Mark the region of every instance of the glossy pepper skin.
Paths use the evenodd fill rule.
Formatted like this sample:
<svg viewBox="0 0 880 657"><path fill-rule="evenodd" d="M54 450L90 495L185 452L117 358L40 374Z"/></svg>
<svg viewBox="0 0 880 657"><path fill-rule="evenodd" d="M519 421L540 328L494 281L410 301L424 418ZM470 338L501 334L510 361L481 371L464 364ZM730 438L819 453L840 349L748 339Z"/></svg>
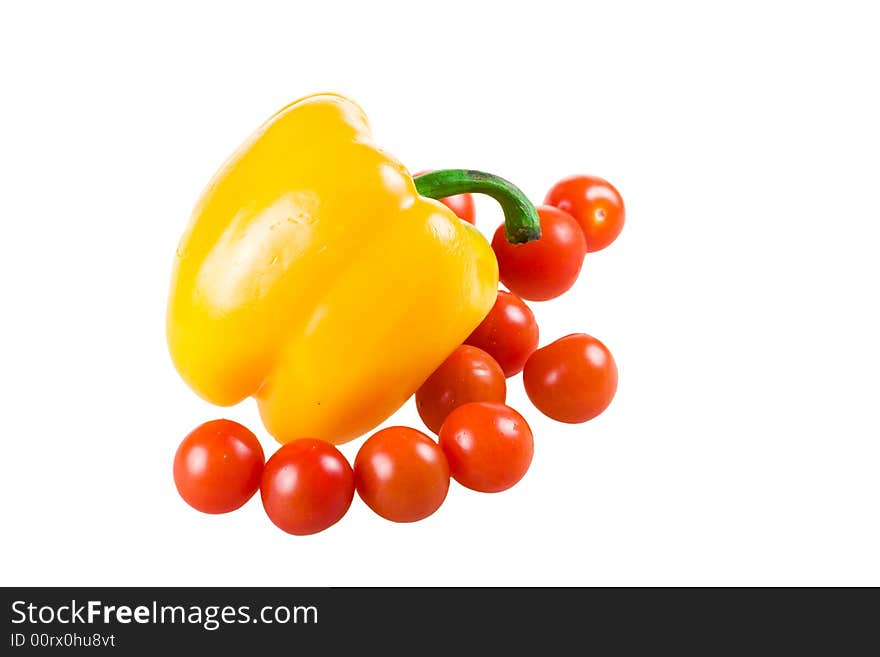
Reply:
<svg viewBox="0 0 880 657"><path fill-rule="evenodd" d="M396 411L443 360L477 326L495 302L498 277L497 263L489 244L479 232L436 201L419 196L414 181L403 166L373 143L364 113L355 103L339 95L319 94L293 102L269 119L224 163L198 201L175 257L167 316L167 338L172 359L183 380L204 399L219 405L233 405L253 395L267 430L281 443L308 437L340 444L367 432Z"/></svg>

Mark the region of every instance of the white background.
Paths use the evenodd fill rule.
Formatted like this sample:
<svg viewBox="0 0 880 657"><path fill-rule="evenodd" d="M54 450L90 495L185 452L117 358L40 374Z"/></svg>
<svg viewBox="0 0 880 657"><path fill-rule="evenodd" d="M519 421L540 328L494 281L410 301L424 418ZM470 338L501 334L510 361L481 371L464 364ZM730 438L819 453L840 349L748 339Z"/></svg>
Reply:
<svg viewBox="0 0 880 657"><path fill-rule="evenodd" d="M660 3L334 2L269 3L5 3L0 11L0 284L3 290L0 353L2 531L0 581L6 585L851 585L880 584L878 254L880 151L877 23L867 3ZM177 377L165 348L164 311L174 249L200 190L225 157L267 116L296 97L323 89L348 94L366 109L378 141L412 169L448 167L484 168L515 181L537 202L559 177L583 171L616 183L627 203L627 225L618 243L589 257L576 288L557 300L535 305L544 344L569 332L586 331L608 343L620 367L620 393L604 416L578 427L553 423L528 405L519 376L509 382L509 403L525 412L537 437L534 465L519 486L497 496L474 493L454 484L443 508L424 522L401 526L380 519L356 498L347 517L322 535L288 537L267 520L257 497L233 515L202 516L179 500L171 476L172 455L184 434L204 420L224 416L249 424L274 451L251 402L221 410L199 400ZM501 217L491 203L480 201L478 225L489 235ZM392 422L420 426L411 401ZM352 459L361 440L342 449Z"/></svg>

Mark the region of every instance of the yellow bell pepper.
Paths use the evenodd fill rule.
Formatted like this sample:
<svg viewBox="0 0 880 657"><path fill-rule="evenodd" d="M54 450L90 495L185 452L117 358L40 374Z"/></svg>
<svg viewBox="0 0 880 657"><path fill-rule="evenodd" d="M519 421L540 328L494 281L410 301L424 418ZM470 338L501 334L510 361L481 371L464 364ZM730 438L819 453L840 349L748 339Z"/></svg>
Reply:
<svg viewBox="0 0 880 657"><path fill-rule="evenodd" d="M363 110L345 97L322 93L293 102L269 119L226 161L200 197L176 253L167 316L167 338L173 362L185 382L203 398L217 405L232 405L254 395L267 430L281 443L310 436L339 444L368 432L399 408L442 361L480 323L495 301L498 278L497 262L484 236L440 203L429 199L467 192L489 193L502 203L510 241L537 239L540 229L534 208L512 184L485 173L461 170L434 171L414 181L403 166L373 143Z"/></svg>

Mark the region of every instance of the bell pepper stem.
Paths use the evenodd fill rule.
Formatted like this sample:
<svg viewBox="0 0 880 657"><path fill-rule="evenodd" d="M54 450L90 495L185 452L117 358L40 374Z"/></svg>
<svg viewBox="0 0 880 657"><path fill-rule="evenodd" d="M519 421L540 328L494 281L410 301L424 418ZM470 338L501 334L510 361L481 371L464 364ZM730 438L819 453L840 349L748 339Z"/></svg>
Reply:
<svg viewBox="0 0 880 657"><path fill-rule="evenodd" d="M521 190L508 181L495 175L479 171L462 169L434 170L414 178L417 191L422 196L435 199L466 193L478 193L485 194L495 199L500 205L504 214L506 239L513 244L520 244L540 239L541 233L539 218L535 207Z"/></svg>

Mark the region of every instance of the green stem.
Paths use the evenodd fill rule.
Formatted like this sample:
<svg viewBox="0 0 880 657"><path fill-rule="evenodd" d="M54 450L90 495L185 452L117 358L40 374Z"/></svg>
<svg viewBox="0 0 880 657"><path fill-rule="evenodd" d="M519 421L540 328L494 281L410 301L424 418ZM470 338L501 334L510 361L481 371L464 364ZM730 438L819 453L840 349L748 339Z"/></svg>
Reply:
<svg viewBox="0 0 880 657"><path fill-rule="evenodd" d="M507 180L485 172L461 169L449 169L428 172L414 178L418 193L422 196L437 199L464 193L482 193L494 198L501 206L505 219L505 234L508 241L513 244L520 244L540 239L541 233L540 223L536 209L521 190Z"/></svg>

